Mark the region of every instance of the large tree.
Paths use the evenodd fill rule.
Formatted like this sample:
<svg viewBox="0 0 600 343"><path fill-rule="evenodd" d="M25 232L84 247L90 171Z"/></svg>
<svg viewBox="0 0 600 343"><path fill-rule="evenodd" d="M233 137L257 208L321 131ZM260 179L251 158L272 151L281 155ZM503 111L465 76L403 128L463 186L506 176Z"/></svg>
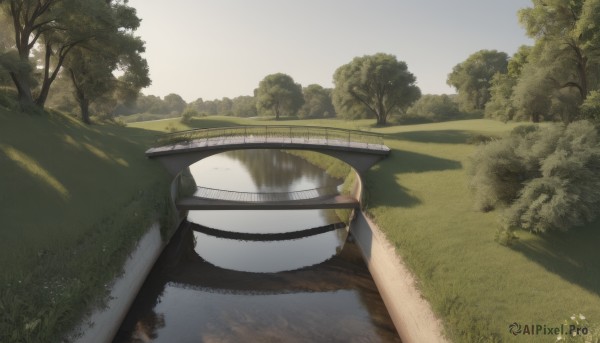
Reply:
<svg viewBox="0 0 600 343"><path fill-rule="evenodd" d="M572 121L577 117L571 113L586 100L590 92L599 88L600 78L600 6L600 0L577 0L573 1L555 0L533 0L533 7L522 9L519 13L520 22L526 29L529 36L535 39L535 44L528 68L524 69L523 77L518 86L524 91L531 93L536 92L530 88L541 87L548 89L549 105L547 110L554 117L560 116L566 121ZM528 82L532 78L537 78L537 82Z"/></svg>
<svg viewBox="0 0 600 343"><path fill-rule="evenodd" d="M89 108L91 103L101 99L105 103L116 103L117 98L123 103L132 103L137 96L140 89L150 84L147 63L140 55L145 51L144 42L138 37L133 36L133 31L139 27L140 21L134 9L121 2L112 3L108 0L106 10L110 11L105 17L104 32L95 36L73 48L71 52L65 59L65 65L74 89L75 98L80 108L82 120L89 124ZM123 74L118 78L114 76L114 72L118 70Z"/></svg>
<svg viewBox="0 0 600 343"><path fill-rule="evenodd" d="M8 0L0 3L10 21L14 37L13 46L23 64L34 64L32 53L34 49L39 49L41 53L39 64L40 78L38 82L39 88L35 88L30 75L10 71L10 75L16 87L20 102L25 105L35 104L43 108L47 99L52 84L58 75L68 54L77 46L99 35L103 35L110 30L109 9L110 0Z"/></svg>
<svg viewBox="0 0 600 343"><path fill-rule="evenodd" d="M462 111L466 111L483 110L490 97L490 88L492 79L496 73L507 73L508 57L506 53L493 50L481 50L469 56L465 61L456 65L448 76L447 80L447 84L456 88L458 95L458 101Z"/></svg>
<svg viewBox="0 0 600 343"><path fill-rule="evenodd" d="M260 83L255 92L257 110L260 115L275 115L277 120L282 115L295 115L304 102L302 94L302 89L301 85L297 83L288 75L281 73L277 73L266 76Z"/></svg>
<svg viewBox="0 0 600 343"><path fill-rule="evenodd" d="M383 53L378 53L374 55L368 55L354 58L350 63L343 65L336 70L333 77L335 87L333 91L333 101L337 114L351 117L364 114L371 115L377 118L377 125L386 125L389 114L395 111L403 111L421 96L420 90L416 85L416 77L408 71L406 63L398 60L395 56Z"/></svg>

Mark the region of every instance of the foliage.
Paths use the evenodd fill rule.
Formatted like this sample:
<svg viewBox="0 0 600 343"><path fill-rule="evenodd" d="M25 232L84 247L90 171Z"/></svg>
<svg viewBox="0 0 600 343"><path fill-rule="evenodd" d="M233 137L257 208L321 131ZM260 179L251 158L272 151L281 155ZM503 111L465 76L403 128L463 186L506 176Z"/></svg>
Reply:
<svg viewBox="0 0 600 343"><path fill-rule="evenodd" d="M395 56L382 53L355 57L351 62L340 67L334 73L333 103L337 114L349 118L354 118L366 115L376 117L378 125L385 125L390 114L396 111L402 112L420 97L420 90L416 85L416 77L408 71L406 63L398 60Z"/></svg>
<svg viewBox="0 0 600 343"><path fill-rule="evenodd" d="M166 95L163 100L166 106L169 111L169 114L181 114L187 105L187 104L180 95L173 93L169 93L171 94Z"/></svg>
<svg viewBox="0 0 600 343"><path fill-rule="evenodd" d="M596 123L600 125L600 91L592 91L588 96L581 106L580 111L581 109L581 114L582 118L587 119Z"/></svg>
<svg viewBox="0 0 600 343"><path fill-rule="evenodd" d="M181 118L181 122L184 124L188 124L191 123L192 119L200 114L194 109L192 108L187 108L182 114Z"/></svg>
<svg viewBox="0 0 600 343"><path fill-rule="evenodd" d="M526 29L529 36L536 40L528 63L515 89L516 109L524 116L531 117L534 122L543 118L568 122L579 119L578 109L594 89L600 88L600 55L597 50L600 43L600 28L597 24L600 20L600 0L586 0L572 1L552 0L548 1L534 0L533 7L522 9L519 13L519 20Z"/></svg>
<svg viewBox="0 0 600 343"><path fill-rule="evenodd" d="M252 96L239 96L232 99L232 106L231 110L234 116L239 117L253 117L257 116L256 99Z"/></svg>
<svg viewBox="0 0 600 343"><path fill-rule="evenodd" d="M335 111L331 97L332 90L323 88L322 86L315 84L311 84L303 89L304 104L298 112L299 117L303 118L314 117L312 118L323 117L330 117L335 115Z"/></svg>
<svg viewBox="0 0 600 343"><path fill-rule="evenodd" d="M443 94L444 95L424 95L411 106L408 109L405 114L400 115L403 121L437 122L451 120L460 119L461 113L458 108L458 104L447 95Z"/></svg>
<svg viewBox="0 0 600 343"><path fill-rule="evenodd" d="M258 87L255 92L257 110L260 115L275 115L276 120L282 115L295 115L304 102L302 95L302 88L300 84L294 83L294 80L288 75L281 73L268 75L260 82Z"/></svg>
<svg viewBox="0 0 600 343"><path fill-rule="evenodd" d="M469 56L465 61L456 65L448 76L447 80L447 84L456 88L458 95L458 101L461 111L468 112L476 110L483 110L490 97L490 88L492 79L496 73L506 73L508 64L508 55L503 52L499 52L495 50L481 50Z"/></svg>
<svg viewBox="0 0 600 343"><path fill-rule="evenodd" d="M478 207L483 210L489 210L498 205L506 207L502 217L503 230L525 229L534 232L544 232L552 230L564 231L594 221L600 210L600 137L596 128L587 121L580 121L567 125L556 125L546 128L535 126L526 126L515 129L509 138L492 142L480 148L473 157L471 169L471 186L475 189Z"/></svg>

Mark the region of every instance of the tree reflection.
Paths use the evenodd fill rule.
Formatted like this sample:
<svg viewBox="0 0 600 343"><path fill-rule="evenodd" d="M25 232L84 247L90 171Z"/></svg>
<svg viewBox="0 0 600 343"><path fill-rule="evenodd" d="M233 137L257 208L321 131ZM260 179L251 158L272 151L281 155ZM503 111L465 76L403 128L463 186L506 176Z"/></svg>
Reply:
<svg viewBox="0 0 600 343"><path fill-rule="evenodd" d="M290 191L293 184L305 178L312 180L320 187L327 185L334 185L340 183L335 179L330 177L321 169L296 156L284 152L279 150L256 149L254 150L237 150L224 153L225 155L242 163L246 167L248 172L252 178L259 192L283 192Z"/></svg>

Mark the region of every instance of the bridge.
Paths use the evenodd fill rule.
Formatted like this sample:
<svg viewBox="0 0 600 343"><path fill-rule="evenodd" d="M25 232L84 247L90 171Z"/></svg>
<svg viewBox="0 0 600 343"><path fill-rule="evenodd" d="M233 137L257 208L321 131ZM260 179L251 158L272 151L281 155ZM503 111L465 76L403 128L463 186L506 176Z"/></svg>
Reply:
<svg viewBox="0 0 600 343"><path fill-rule="evenodd" d="M197 129L172 133L161 137L154 146L146 151L146 156L161 162L172 176L176 177L191 164L216 154L232 150L255 149L275 149L308 150L326 154L349 164L359 177L359 181L362 186L362 175L377 162L389 155L390 150L384 143L381 135L362 131L310 126L239 126L235 127ZM180 210L203 209L247 209L354 208L358 206L359 199L334 193L322 194L305 198L293 198L300 193L279 194L280 199L273 194L265 195L253 195L221 190L212 190L213 194L221 194L216 197L204 196L197 192L198 196L180 199L175 203ZM253 196L259 200L255 201L248 200Z"/></svg>
<svg viewBox="0 0 600 343"><path fill-rule="evenodd" d="M240 192L202 187L196 187L198 188L194 196L177 199L175 203L178 209L183 210L271 210L294 209L347 209L358 208L360 204L357 199L351 196L343 195L339 194L336 186L289 192L255 193L249 192Z"/></svg>

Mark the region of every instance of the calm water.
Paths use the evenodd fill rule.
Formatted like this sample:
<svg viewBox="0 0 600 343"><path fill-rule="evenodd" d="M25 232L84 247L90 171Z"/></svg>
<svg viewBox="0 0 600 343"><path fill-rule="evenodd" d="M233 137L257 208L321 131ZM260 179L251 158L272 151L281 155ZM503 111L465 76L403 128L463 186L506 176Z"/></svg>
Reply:
<svg viewBox="0 0 600 343"><path fill-rule="evenodd" d="M122 325L115 342L332 342L379 342L400 341L356 246L347 240L347 228L333 229L327 232L292 240L247 241L217 237L198 231L202 227L240 233L276 234L309 229L340 222L333 210L291 210L287 211L192 211L155 266ZM245 192L276 192L302 190L338 184L319 169L292 155L272 150L248 150L215 155L190 167L198 186Z"/></svg>

